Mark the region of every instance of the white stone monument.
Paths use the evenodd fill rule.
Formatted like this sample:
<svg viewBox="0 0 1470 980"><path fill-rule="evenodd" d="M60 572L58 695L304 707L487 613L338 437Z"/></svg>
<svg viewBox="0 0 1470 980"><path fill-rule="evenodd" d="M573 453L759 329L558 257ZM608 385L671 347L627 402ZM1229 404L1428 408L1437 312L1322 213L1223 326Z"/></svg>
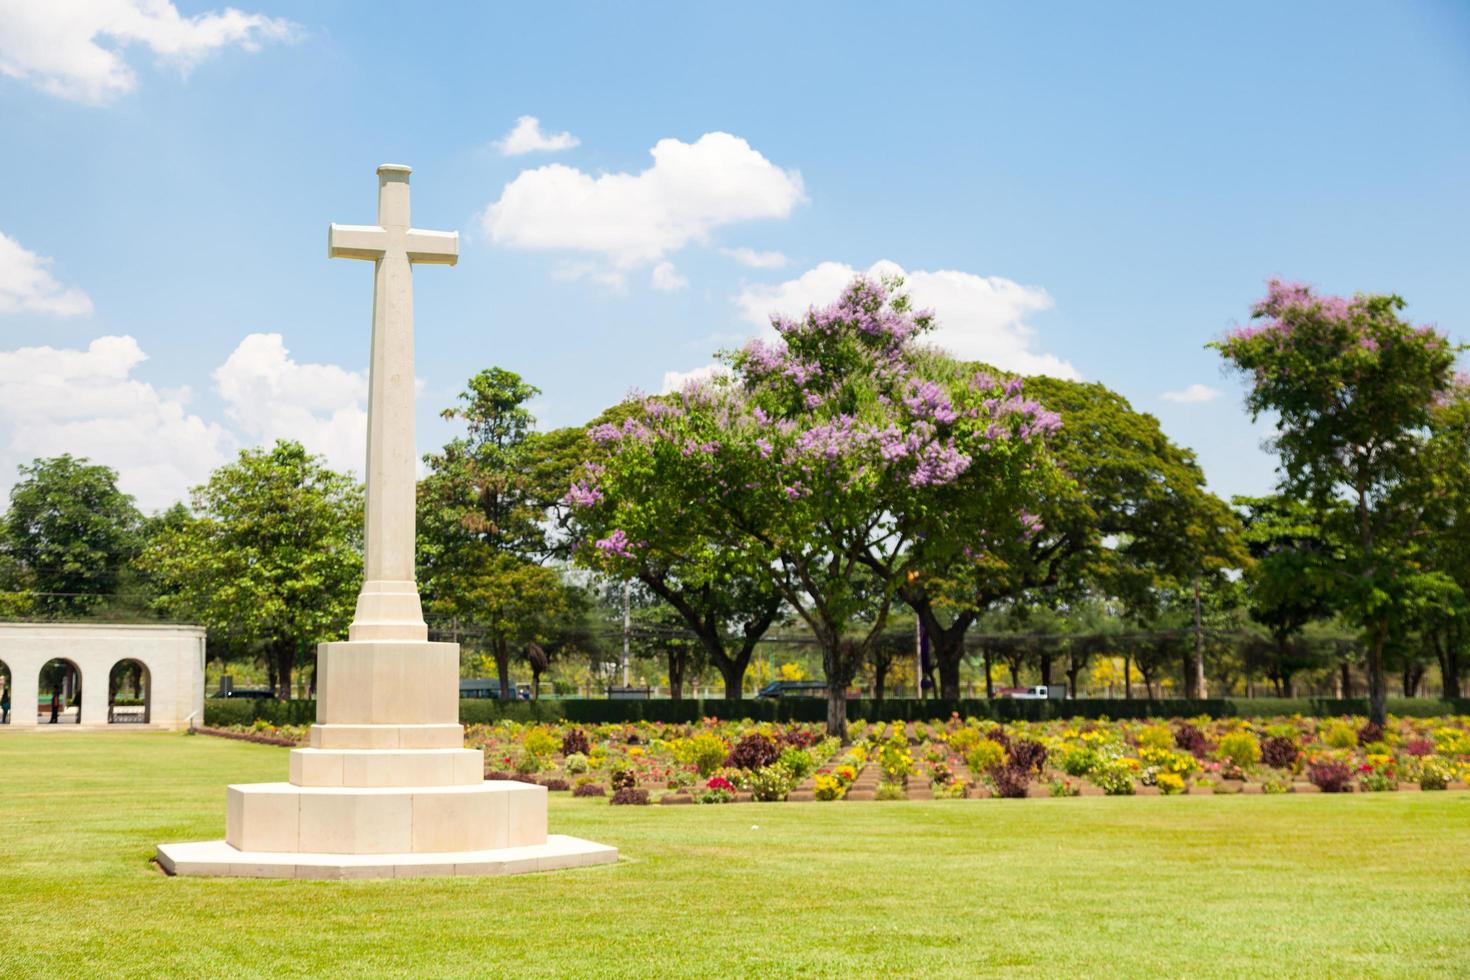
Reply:
<svg viewBox="0 0 1470 980"><path fill-rule="evenodd" d="M547 789L510 781L483 781L483 752L464 748L458 716L458 645L429 642L415 580L415 470L412 264L455 264L459 234L410 228L408 166L379 166L378 224L370 226L330 225L328 255L375 262L368 426L365 578L347 640L318 647L317 722L310 731L310 747L290 752L289 782L228 786L225 841L159 845L158 862L173 874L319 878L513 874L616 861L617 849L547 832Z"/></svg>

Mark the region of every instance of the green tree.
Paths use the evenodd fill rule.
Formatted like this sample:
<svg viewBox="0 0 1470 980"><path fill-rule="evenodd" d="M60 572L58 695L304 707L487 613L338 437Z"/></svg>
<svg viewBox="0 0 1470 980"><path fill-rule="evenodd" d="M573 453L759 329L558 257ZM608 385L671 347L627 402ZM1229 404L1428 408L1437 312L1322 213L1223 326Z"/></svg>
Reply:
<svg viewBox="0 0 1470 980"><path fill-rule="evenodd" d="M1253 419L1272 412L1280 418L1274 445L1281 461L1280 491L1307 501L1344 552L1333 565L1337 606L1363 631L1368 653L1371 719L1382 724L1386 715L1385 649L1395 631L1405 629L1425 588L1418 550L1424 501L1415 480L1435 403L1449 392L1456 350L1438 330L1412 325L1399 315L1405 304L1399 296L1361 294L1351 299L1317 294L1309 286L1272 280L1266 297L1252 308L1253 323L1210 345L1251 381L1246 402Z"/></svg>
<svg viewBox="0 0 1470 980"><path fill-rule="evenodd" d="M452 621L465 636L482 636L496 663L503 698L514 698L509 665L513 654L528 655L532 642L544 651L555 623L571 615L573 602L558 570L543 564L553 551L546 539L544 480L537 480L535 418L525 405L540 392L513 372L494 366L471 377L456 406L445 410L442 417L465 424L465 434L448 442L441 452L426 457L430 472L420 484L418 498L419 576L431 615Z"/></svg>
<svg viewBox="0 0 1470 980"><path fill-rule="evenodd" d="M316 643L341 638L351 620L362 575L363 498L360 486L348 476L333 471L296 442L280 440L271 448L242 450L236 461L216 469L207 483L192 492L192 514L172 513L156 532L142 556L142 568L161 588L160 604L170 613L199 621L233 649L258 649L264 653L275 677L280 697L290 697L293 668L314 662Z"/></svg>
<svg viewBox="0 0 1470 980"><path fill-rule="evenodd" d="M1419 494L1426 502L1423 521L1423 552L1427 567L1438 576L1422 610L1419 626L1421 641L1438 661L1444 697L1462 697L1462 675L1470 632L1470 375L1457 375L1451 389L1435 402L1431 417L1431 434L1421 458L1423 463L1418 472Z"/></svg>
<svg viewBox="0 0 1470 980"><path fill-rule="evenodd" d="M638 551L636 562L619 562L619 572L634 579L677 612L701 646L704 657L720 671L728 700L743 697L743 682L757 645L779 616L784 602L764 570L750 568L741 551L725 548L703 533L704 514L687 507L687 501L656 492L679 494L679 488L661 484L642 500L646 546ZM555 431L537 445L537 485L561 486L556 505L565 553L592 567L607 567L588 546L615 531L616 509L586 506L602 499L595 485L609 451L586 435L590 428L604 433L629 421L641 426L642 407L625 403L605 412L586 429ZM662 406L675 400L665 399L654 402Z"/></svg>
<svg viewBox="0 0 1470 980"><path fill-rule="evenodd" d="M675 400L643 402L640 416L590 431L609 451L573 492L578 506L593 513L587 526L607 529L603 537L584 536L578 559L614 574L632 575L646 551L662 549L668 527L686 528L689 548L710 548L743 575L762 576L811 631L820 650L829 693L827 728L834 736L846 734L846 691L884 627L897 585L930 553L981 562L1013 549L1036 530L1035 505L1043 484L1056 477L1041 446L1059 420L1023 395L1021 383L976 370L923 347L917 339L933 325L930 314L914 313L894 285L858 278L828 307L810 310L800 321L777 319L778 345L754 343L729 357L735 378L690 386ZM862 570L870 574L877 588L863 586Z"/></svg>
<svg viewBox="0 0 1470 980"><path fill-rule="evenodd" d="M1244 561L1235 537L1238 524L1226 505L1204 488L1204 476L1192 453L1170 442L1153 416L1135 411L1125 398L1102 385L1035 376L1026 380L1026 392L1063 419L1060 429L1048 438L1047 451L1070 480L1051 480L1037 507L1035 532L1006 550L991 549L985 561L943 560L943 554L927 556L900 586L900 596L919 614L933 642L942 698L958 699L966 633L979 617L1005 601L1061 607L1097 593L1121 597L1135 610L1148 606L1161 586L1194 584L1220 575ZM1039 654L1044 683L1050 683L1051 653ZM1185 672L1187 688L1193 688L1198 669Z"/></svg>
<svg viewBox="0 0 1470 980"><path fill-rule="evenodd" d="M117 488L115 471L84 459L63 455L20 466L21 479L11 490L3 542L13 563L12 582L24 582L33 593L27 607L35 614L48 619L84 616L108 601L116 592L124 570L138 552L140 516L131 498Z"/></svg>
<svg viewBox="0 0 1470 980"><path fill-rule="evenodd" d="M1244 539L1255 560L1245 574L1249 617L1267 629L1271 640L1270 672L1281 696L1293 697L1293 674L1318 665L1316 646L1294 642L1311 622L1329 617L1332 612L1331 568L1339 556L1329 540L1315 510L1302 501L1279 495L1263 497L1236 497L1233 502L1244 513Z"/></svg>

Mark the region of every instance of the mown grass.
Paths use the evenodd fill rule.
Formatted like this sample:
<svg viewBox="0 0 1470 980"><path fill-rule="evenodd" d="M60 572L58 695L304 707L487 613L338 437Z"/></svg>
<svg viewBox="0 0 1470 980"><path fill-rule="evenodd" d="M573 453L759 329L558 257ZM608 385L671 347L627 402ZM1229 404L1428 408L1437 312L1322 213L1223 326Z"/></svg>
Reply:
<svg viewBox="0 0 1470 980"><path fill-rule="evenodd" d="M225 783L285 779L286 750L182 735L48 733L0 736L0 976L466 975L791 976L873 974L977 975L1005 971L1039 976L1160 975L1444 976L1470 973L1470 793L966 801L619 808L553 794L551 829L617 845L624 855L617 866L505 879L434 879L346 883L165 878L150 863L155 843L222 837Z"/></svg>

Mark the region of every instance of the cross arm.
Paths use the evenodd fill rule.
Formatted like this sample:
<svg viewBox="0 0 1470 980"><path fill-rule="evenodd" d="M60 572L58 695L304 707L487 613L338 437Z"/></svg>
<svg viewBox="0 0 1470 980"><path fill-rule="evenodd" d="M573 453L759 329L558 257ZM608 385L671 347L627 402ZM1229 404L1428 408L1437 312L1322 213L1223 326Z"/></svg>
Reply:
<svg viewBox="0 0 1470 980"><path fill-rule="evenodd" d="M406 234L405 247L410 261L417 264L442 264L453 266L457 262L459 247L459 232L442 232L411 229Z"/></svg>
<svg viewBox="0 0 1470 980"><path fill-rule="evenodd" d="M344 225L334 223L329 226L329 257L340 257L375 260L382 257L386 249L388 234L383 228L376 226Z"/></svg>

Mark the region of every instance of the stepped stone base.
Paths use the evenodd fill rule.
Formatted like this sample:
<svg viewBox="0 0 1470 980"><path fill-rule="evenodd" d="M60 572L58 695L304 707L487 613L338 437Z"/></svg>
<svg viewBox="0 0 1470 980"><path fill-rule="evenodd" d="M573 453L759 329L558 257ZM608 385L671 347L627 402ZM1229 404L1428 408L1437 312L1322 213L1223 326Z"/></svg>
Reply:
<svg viewBox="0 0 1470 980"><path fill-rule="evenodd" d="M441 876L497 876L568 869L617 862L618 849L575 838L550 834L542 844L475 851L357 855L297 852L293 853L242 851L223 841L159 845L156 856L161 867L172 876L200 876L319 879L399 878Z"/></svg>
<svg viewBox="0 0 1470 980"><path fill-rule="evenodd" d="M616 861L616 849L569 837L547 837L547 788L513 781L483 781L483 752L465 748L458 718L458 647L454 644L378 638L320 645L318 655L317 724L311 728L309 747L291 751L288 782L228 786L225 840L158 846L158 863L172 874L267 877L402 877L428 875L501 875Z"/></svg>
<svg viewBox="0 0 1470 980"><path fill-rule="evenodd" d="M491 781L462 786L359 787L305 787L282 782L228 786L225 841L240 851L372 854L471 851L542 844L547 836L547 790L543 787L516 782Z"/></svg>

